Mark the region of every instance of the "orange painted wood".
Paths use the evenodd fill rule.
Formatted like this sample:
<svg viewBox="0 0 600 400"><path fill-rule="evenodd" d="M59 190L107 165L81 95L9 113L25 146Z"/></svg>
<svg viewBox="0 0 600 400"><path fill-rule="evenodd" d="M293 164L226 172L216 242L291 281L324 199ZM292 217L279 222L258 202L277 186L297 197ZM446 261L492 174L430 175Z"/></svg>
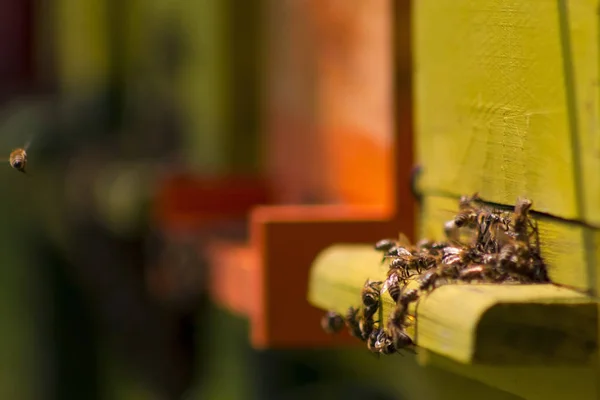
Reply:
<svg viewBox="0 0 600 400"><path fill-rule="evenodd" d="M229 219L239 219L246 218L252 207L258 204L264 204L269 202L269 190L264 180L253 177L236 176L208 177L185 174L177 174L164 179L155 198L155 208L156 218L166 230L179 229L193 229L209 223Z"/></svg>
<svg viewBox="0 0 600 400"><path fill-rule="evenodd" d="M397 234L403 225L409 229L410 217L401 222L387 211L377 207L352 207L336 206L290 207L260 207L253 211L251 221L251 244L258 250L259 260L257 273L259 277L257 309L250 315L252 331L251 335L253 346L260 348L314 347L348 344L353 342L325 334L320 327L319 321L324 311L313 308L307 303L306 298L310 265L320 251L335 242L361 243L373 241L375 238Z"/></svg>
<svg viewBox="0 0 600 400"><path fill-rule="evenodd" d="M209 271L209 282L208 289L212 299L217 303L224 306L229 310L239 315L247 316L254 315L258 309L258 281L259 255L255 248L245 243L230 242L221 240L217 240L209 243L203 250L211 267Z"/></svg>
<svg viewBox="0 0 600 400"><path fill-rule="evenodd" d="M273 113L280 126L285 126L285 116L299 116L299 109L312 118L302 122L311 129L309 136L316 147L309 152L296 155L294 168L306 167L303 172L313 178L294 181L297 170L288 171L282 155L293 150L284 146L285 131L281 130L269 132L279 146L272 148L272 154L282 160L278 172L272 174L282 182L281 188L304 184L317 192L315 198L342 205L330 206L269 206L255 208L250 219L250 244L257 252L257 282L254 307L249 313L252 343L259 348L312 347L357 344L346 336L329 336L321 330L319 322L323 311L312 308L306 300L309 270L311 264L320 251L334 243L368 243L403 232L414 240L415 209L409 186L413 162L412 123L409 44L408 4L397 4L394 10L390 0L378 0L367 3L337 0L314 0L298 13L298 17L312 24L314 31L315 86L313 94L319 107L314 113L306 113L306 104L285 109L285 113ZM293 78L293 67L289 67L287 79ZM402 21L402 25L392 27L393 20ZM297 186L297 193L304 193Z"/></svg>
<svg viewBox="0 0 600 400"><path fill-rule="evenodd" d="M415 205L409 187L413 161L412 124L408 22L392 28L394 18L406 22L408 2L393 9L391 0L365 2L334 0L315 0L308 2L284 2L268 0L270 38L266 95L265 176L272 191L270 201L249 211L249 243L210 242L203 250L210 263L210 290L212 298L225 308L250 318L252 344L259 348L278 348L356 345L357 341L345 335L327 336L320 328L321 311L310 306L306 300L310 265L319 252L334 243L373 243L381 238L395 236L401 231L414 240ZM185 212L167 214L177 216L182 224L187 219ZM204 200L197 195L191 207L199 207ZM282 205L288 203L317 203L330 205ZM205 216L219 214L216 207Z"/></svg>

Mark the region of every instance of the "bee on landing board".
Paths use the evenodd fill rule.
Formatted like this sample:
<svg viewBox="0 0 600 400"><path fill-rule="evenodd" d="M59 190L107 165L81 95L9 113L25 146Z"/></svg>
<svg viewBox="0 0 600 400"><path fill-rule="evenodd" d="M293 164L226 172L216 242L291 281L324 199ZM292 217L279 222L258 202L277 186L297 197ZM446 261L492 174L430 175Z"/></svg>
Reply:
<svg viewBox="0 0 600 400"><path fill-rule="evenodd" d="M329 311L321 318L321 325L324 331L330 334L337 333L341 330L344 325L344 321L343 317L339 314L333 311Z"/></svg>

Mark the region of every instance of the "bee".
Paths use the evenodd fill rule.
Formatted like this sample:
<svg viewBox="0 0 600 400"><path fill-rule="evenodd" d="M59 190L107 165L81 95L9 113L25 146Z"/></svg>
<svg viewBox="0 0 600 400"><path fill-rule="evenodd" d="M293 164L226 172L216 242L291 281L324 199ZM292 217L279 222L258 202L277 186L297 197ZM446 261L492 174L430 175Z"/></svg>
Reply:
<svg viewBox="0 0 600 400"><path fill-rule="evenodd" d="M399 236L399 240L395 242L395 245L387 249L386 257L407 256L412 255L414 249L409 239L405 235L401 233Z"/></svg>
<svg viewBox="0 0 600 400"><path fill-rule="evenodd" d="M417 247L422 250L424 250L429 254L434 256L439 254L443 248L447 247L448 244L444 242L437 242L426 239L423 239L417 243Z"/></svg>
<svg viewBox="0 0 600 400"><path fill-rule="evenodd" d="M405 254L395 257L390 263L390 269L398 269L403 270L406 274L411 269L416 269L417 264L416 263L417 259L411 254Z"/></svg>
<svg viewBox="0 0 600 400"><path fill-rule="evenodd" d="M392 327L391 332L391 339L395 352L401 349L405 349L409 347L414 345L413 341L407 333L403 329L396 327Z"/></svg>
<svg viewBox="0 0 600 400"><path fill-rule="evenodd" d="M424 270L427 270L432 268L436 266L438 262L438 257L428 254L420 254L416 260L417 272L420 273Z"/></svg>
<svg viewBox="0 0 600 400"><path fill-rule="evenodd" d="M345 323L351 335L358 338L362 340L362 334L360 326L359 313L359 309L350 306L346 313Z"/></svg>
<svg viewBox="0 0 600 400"><path fill-rule="evenodd" d="M373 314L377 309L379 305L379 294L381 291L381 282L373 282L367 279L362 289L361 294L362 302L366 309L372 309L374 306Z"/></svg>
<svg viewBox="0 0 600 400"><path fill-rule="evenodd" d="M337 333L341 330L344 325L344 320L342 316L336 312L332 311L328 311L321 319L321 326L325 332L330 334Z"/></svg>
<svg viewBox="0 0 600 400"><path fill-rule="evenodd" d="M359 322L360 337L361 337L363 341L368 339L375 327L375 322L372 315L369 316L365 315L364 316Z"/></svg>
<svg viewBox="0 0 600 400"><path fill-rule="evenodd" d="M381 350L377 347L378 343L379 337L382 331L381 329L376 329L372 331L368 337L367 342L367 347L371 352L375 353L379 353L380 351Z"/></svg>
<svg viewBox="0 0 600 400"><path fill-rule="evenodd" d="M390 268L388 272L388 278L391 273L396 273L401 280L406 281L416 274L416 265L412 259L404 258L398 258L393 260L390 264ZM412 269L415 272L411 272Z"/></svg>
<svg viewBox="0 0 600 400"><path fill-rule="evenodd" d="M539 236L538 225L536 220L534 225L531 221L530 223L532 227L532 234L535 238L535 244L532 246L530 246L530 258L533 265L534 273L534 281L542 283L547 283L551 281L548 275L547 267L541 256Z"/></svg>
<svg viewBox="0 0 600 400"><path fill-rule="evenodd" d="M492 279L494 275L494 271L490 266L480 265L472 265L460 271L458 278L461 280L469 282L473 280L477 280L484 281Z"/></svg>
<svg viewBox="0 0 600 400"><path fill-rule="evenodd" d="M25 148L17 148L10 153L9 162L11 167L22 173L26 173L27 161L27 153Z"/></svg>
<svg viewBox="0 0 600 400"><path fill-rule="evenodd" d="M527 245L521 242L514 241L513 243L505 245L501 250L497 260L501 271L515 274L523 278L533 279L536 272L533 267L533 265L530 261L530 253Z"/></svg>
<svg viewBox="0 0 600 400"><path fill-rule="evenodd" d="M400 279L396 270L390 269L388 273L388 276L381 289L381 296L388 290L390 296L396 304L398 302L401 292L400 283Z"/></svg>
<svg viewBox="0 0 600 400"><path fill-rule="evenodd" d="M405 324L406 320L408 316L408 305L402 302L398 302L393 310L390 315L388 322L388 328L393 326L403 328Z"/></svg>
<svg viewBox="0 0 600 400"><path fill-rule="evenodd" d="M393 344L396 351L407 347L413 344L412 339L406 333L404 329L405 323L408 313L407 308L400 304L398 304L390 317L388 324L388 331L390 332L391 340Z"/></svg>
<svg viewBox="0 0 600 400"><path fill-rule="evenodd" d="M448 265L461 264L465 264L469 261L471 253L466 248L450 246L443 249L442 263Z"/></svg>
<svg viewBox="0 0 600 400"><path fill-rule="evenodd" d="M474 193L473 195L469 196L464 195L460 197L459 204L459 210L463 211L469 209L474 210L477 208L473 206L473 202L481 201L480 197L479 197L478 193Z"/></svg>
<svg viewBox="0 0 600 400"><path fill-rule="evenodd" d="M383 239L379 241L374 245L375 250L380 251L386 252L386 253L394 247L397 247L397 243L395 240L391 239Z"/></svg>
<svg viewBox="0 0 600 400"><path fill-rule="evenodd" d="M499 243L499 239L501 239L501 233L508 232L511 220L500 213L484 210L479 213L477 220L477 224L478 232L476 242L478 246L486 250L498 251ZM492 229L493 226L496 229Z"/></svg>
<svg viewBox="0 0 600 400"><path fill-rule="evenodd" d="M517 240L524 241L528 239L528 232L527 234L528 226L527 224L528 220L528 213L532 206L532 201L528 199L524 198L519 198L515 204L513 216L514 216L514 223L513 227Z"/></svg>
<svg viewBox="0 0 600 400"><path fill-rule="evenodd" d="M383 329L377 334L377 339L375 343L375 348L381 353L387 355L395 353L397 351L393 341L391 337Z"/></svg>
<svg viewBox="0 0 600 400"><path fill-rule="evenodd" d="M408 307L408 304L417 301L419 297L419 292L415 289L411 289L403 293L399 301L405 308Z"/></svg>
<svg viewBox="0 0 600 400"><path fill-rule="evenodd" d="M411 301L415 301L418 297L417 290L411 289L403 295L392 312L389 318L387 327L395 350L403 349L413 344L412 339L405 333L404 329L406 325L406 321L408 316L408 305Z"/></svg>
<svg viewBox="0 0 600 400"><path fill-rule="evenodd" d="M447 221L444 225L444 233L447 239L452 242L458 242L460 238L459 226L456 226L454 219L453 220Z"/></svg>
<svg viewBox="0 0 600 400"><path fill-rule="evenodd" d="M454 221L454 225L459 228L466 227L474 228L477 224L478 214L477 212L470 209L465 210L461 211L455 216Z"/></svg>
<svg viewBox="0 0 600 400"><path fill-rule="evenodd" d="M438 274L437 270L433 270L426 273L419 281L419 290L423 291L427 291L434 288L435 282L436 282L438 278Z"/></svg>
<svg viewBox="0 0 600 400"><path fill-rule="evenodd" d="M440 279L454 279L458 276L459 270L458 265L452 264L442 264L438 268L429 271L420 278L419 285L419 290L424 291L430 291L436 288L438 283Z"/></svg>

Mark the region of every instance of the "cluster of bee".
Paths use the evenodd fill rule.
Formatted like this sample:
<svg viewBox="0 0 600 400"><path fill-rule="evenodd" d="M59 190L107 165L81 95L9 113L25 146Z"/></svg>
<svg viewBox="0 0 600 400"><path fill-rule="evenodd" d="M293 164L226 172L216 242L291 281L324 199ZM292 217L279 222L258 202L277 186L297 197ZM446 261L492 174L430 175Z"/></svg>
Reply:
<svg viewBox="0 0 600 400"><path fill-rule="evenodd" d="M395 353L401 350L412 350L414 343L405 330L411 317L408 312L409 303L415 302L418 298L418 291L414 289L406 290L402 295L398 294L396 306L388 319L387 326L383 327L375 317L381 307L381 297L386 290L386 282L367 280L362 290L361 295L362 304L358 307L350 306L344 317L333 311L327 312L323 317L321 323L324 330L329 333L337 333L346 325L351 335L365 342L370 351L387 355ZM389 286L390 292L396 293L396 286Z"/></svg>
<svg viewBox="0 0 600 400"><path fill-rule="evenodd" d="M359 308L350 307L345 316L330 311L322 318L322 327L326 332L333 333L340 331L345 324L352 335L366 342L369 350L377 353L390 354L415 347L413 341L406 333L406 329L414 318L408 311L409 305L441 285L460 282L501 283L550 283L547 268L541 256L537 223L528 215L533 202L525 198L518 199L512 212L492 209L484 204L476 194L471 196L464 196L460 199L458 214L444 225L445 241L422 240L413 246L402 234L399 240L383 239L375 244L375 249L383 253L383 262L388 262L389 269L385 281L366 281L361 293L362 303ZM381 304L381 298L386 292L394 302L395 306L385 326L381 326L375 316Z"/></svg>

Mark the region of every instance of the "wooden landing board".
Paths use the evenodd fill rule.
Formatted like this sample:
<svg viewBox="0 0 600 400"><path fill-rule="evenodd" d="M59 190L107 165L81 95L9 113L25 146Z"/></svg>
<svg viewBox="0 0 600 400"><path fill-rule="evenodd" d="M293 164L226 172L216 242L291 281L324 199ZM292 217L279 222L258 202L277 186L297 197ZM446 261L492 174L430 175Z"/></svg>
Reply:
<svg viewBox="0 0 600 400"><path fill-rule="evenodd" d="M577 292L552 285L475 285L459 284L440 287L422 299L412 311L416 311L416 325L408 332L420 347L464 364L489 365L527 365L534 366L591 365L595 360L597 348L597 304L588 297ZM360 302L360 291L366 279L381 280L385 278L386 266L381 264L381 254L366 245L335 245L322 252L313 263L309 280L308 300L313 305L324 310L334 310L342 313L350 306L357 306ZM384 324L393 306L392 299L385 295L381 312Z"/></svg>

